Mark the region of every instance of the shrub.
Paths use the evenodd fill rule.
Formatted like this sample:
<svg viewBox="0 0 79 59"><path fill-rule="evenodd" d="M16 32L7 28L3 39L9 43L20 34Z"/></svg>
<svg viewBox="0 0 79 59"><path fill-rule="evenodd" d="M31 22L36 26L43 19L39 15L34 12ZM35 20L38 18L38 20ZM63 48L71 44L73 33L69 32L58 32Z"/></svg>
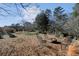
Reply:
<svg viewBox="0 0 79 59"><path fill-rule="evenodd" d="M13 38L17 37L16 36L10 33L8 33L9 37Z"/></svg>
<svg viewBox="0 0 79 59"><path fill-rule="evenodd" d="M0 39L3 39L2 34L0 31Z"/></svg>

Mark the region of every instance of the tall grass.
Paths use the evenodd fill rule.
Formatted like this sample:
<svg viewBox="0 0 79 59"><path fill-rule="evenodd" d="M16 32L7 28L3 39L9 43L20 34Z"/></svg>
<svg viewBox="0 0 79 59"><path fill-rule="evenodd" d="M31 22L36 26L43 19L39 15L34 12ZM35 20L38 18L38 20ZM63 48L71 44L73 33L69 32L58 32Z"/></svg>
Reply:
<svg viewBox="0 0 79 59"><path fill-rule="evenodd" d="M39 38L38 40L37 35L33 35L36 33L34 33L31 35L27 35L23 33L18 34L20 33L16 33L16 36L18 37L14 38L9 38L0 40L0 55L3 56L35 56L33 55L38 56L47 56L45 55L51 56L55 56L62 55L60 56L66 55L66 51L67 52L65 49L61 50L59 49L61 49L61 45L60 44L58 45L54 44L49 42L48 40L52 40L49 38L53 38L60 39L58 38L57 38L53 35L46 35L49 37L47 39L43 38L45 36L41 34L40 37L41 35L43 39L41 39L42 41L44 39L48 42L41 42L40 40ZM63 46L64 48L64 45Z"/></svg>

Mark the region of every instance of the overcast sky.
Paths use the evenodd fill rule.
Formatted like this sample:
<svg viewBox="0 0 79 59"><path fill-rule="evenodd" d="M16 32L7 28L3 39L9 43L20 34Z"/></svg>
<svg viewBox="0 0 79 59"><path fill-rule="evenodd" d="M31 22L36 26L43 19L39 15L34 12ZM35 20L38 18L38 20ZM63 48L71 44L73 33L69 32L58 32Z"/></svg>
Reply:
<svg viewBox="0 0 79 59"><path fill-rule="evenodd" d="M62 3L64 4L59 3L61 4L55 3L40 3L36 5L39 5L39 9L37 6L33 5L30 6L25 9L28 11L26 11L23 9L21 9L21 11L23 15L24 16L22 16L25 21L32 22L34 21L34 19L38 13L40 13L41 10L50 9L53 11L55 7L56 8L58 6L60 6L64 8L67 13L71 13L73 9L71 8L75 5L74 4ZM11 4L5 4L7 5L0 4L0 6L11 12L11 14L7 16L4 16L0 15L0 26L11 25L11 24L21 22L22 18L18 16L18 12L17 11L16 6L15 6ZM5 14L3 15L7 14L7 13L0 9L0 14ZM12 13L13 15L14 16L11 15ZM9 5L8 7L6 6ZM7 7L7 8L6 9L6 7Z"/></svg>

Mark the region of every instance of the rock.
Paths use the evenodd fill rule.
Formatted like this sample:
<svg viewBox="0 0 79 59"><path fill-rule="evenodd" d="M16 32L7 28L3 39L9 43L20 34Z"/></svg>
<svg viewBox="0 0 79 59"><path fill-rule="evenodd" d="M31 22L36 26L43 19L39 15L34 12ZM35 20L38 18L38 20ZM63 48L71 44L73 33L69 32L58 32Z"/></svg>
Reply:
<svg viewBox="0 0 79 59"><path fill-rule="evenodd" d="M0 39L3 39L2 35L0 35Z"/></svg>
<svg viewBox="0 0 79 59"><path fill-rule="evenodd" d="M11 34L9 34L9 37L13 38L17 37L15 35Z"/></svg>
<svg viewBox="0 0 79 59"><path fill-rule="evenodd" d="M4 40L5 39L10 37L7 35L3 35Z"/></svg>

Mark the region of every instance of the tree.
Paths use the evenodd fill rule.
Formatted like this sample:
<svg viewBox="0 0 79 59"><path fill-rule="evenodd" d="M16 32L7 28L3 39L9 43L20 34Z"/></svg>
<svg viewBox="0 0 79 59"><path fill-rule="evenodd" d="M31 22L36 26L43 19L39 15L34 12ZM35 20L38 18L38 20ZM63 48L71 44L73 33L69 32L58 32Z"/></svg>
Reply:
<svg viewBox="0 0 79 59"><path fill-rule="evenodd" d="M28 10L27 9L28 7L31 7L31 6L36 6L38 9L39 5L34 3L32 4L32 3L13 3L11 4L11 3L6 3L4 4L4 3L2 3L0 4L0 17L8 17L9 16L9 17L16 17L17 16L17 17L20 17L20 19L24 20L24 15L26 15L29 16L30 15L30 13L29 14L25 14L25 13L28 13ZM24 13L24 12L26 12Z"/></svg>
<svg viewBox="0 0 79 59"><path fill-rule="evenodd" d="M79 3L76 3L73 9L74 10L72 14L75 18L76 17L79 16Z"/></svg>
<svg viewBox="0 0 79 59"><path fill-rule="evenodd" d="M54 31L55 21L53 21L53 15L51 10L50 9L46 9L45 12L45 13L49 20L48 32L50 33L54 33Z"/></svg>
<svg viewBox="0 0 79 59"><path fill-rule="evenodd" d="M50 9L46 9L45 12L46 16L50 19L52 15L52 13Z"/></svg>
<svg viewBox="0 0 79 59"><path fill-rule="evenodd" d="M41 12L41 13L37 15L36 19L35 23L36 21L37 28L39 31L39 32L43 33L47 33L48 29L49 24L48 26L49 22L49 20L45 13L43 12Z"/></svg>
<svg viewBox="0 0 79 59"><path fill-rule="evenodd" d="M68 20L64 27L67 33L68 31L69 35L75 35L73 36L79 37L79 17L77 17L72 20Z"/></svg>
<svg viewBox="0 0 79 59"><path fill-rule="evenodd" d="M22 23L25 31L34 31L33 26L34 25L29 22L23 20Z"/></svg>
<svg viewBox="0 0 79 59"><path fill-rule="evenodd" d="M17 24L13 24L9 27L12 28L13 28L17 31L23 31L23 26L21 26L18 22Z"/></svg>
<svg viewBox="0 0 79 59"><path fill-rule="evenodd" d="M68 21L64 24L64 29L66 33L67 31L68 35L71 35L77 38L79 37L79 4L77 4L79 3L75 4L72 14L72 16L68 19L70 20L66 20Z"/></svg>
<svg viewBox="0 0 79 59"><path fill-rule="evenodd" d="M53 13L56 25L56 28L55 30L58 34L58 32L62 32L63 30L63 26L67 20L68 18L67 14L66 14L64 9L63 8L59 6L60 7L55 8L54 11L54 15Z"/></svg>

